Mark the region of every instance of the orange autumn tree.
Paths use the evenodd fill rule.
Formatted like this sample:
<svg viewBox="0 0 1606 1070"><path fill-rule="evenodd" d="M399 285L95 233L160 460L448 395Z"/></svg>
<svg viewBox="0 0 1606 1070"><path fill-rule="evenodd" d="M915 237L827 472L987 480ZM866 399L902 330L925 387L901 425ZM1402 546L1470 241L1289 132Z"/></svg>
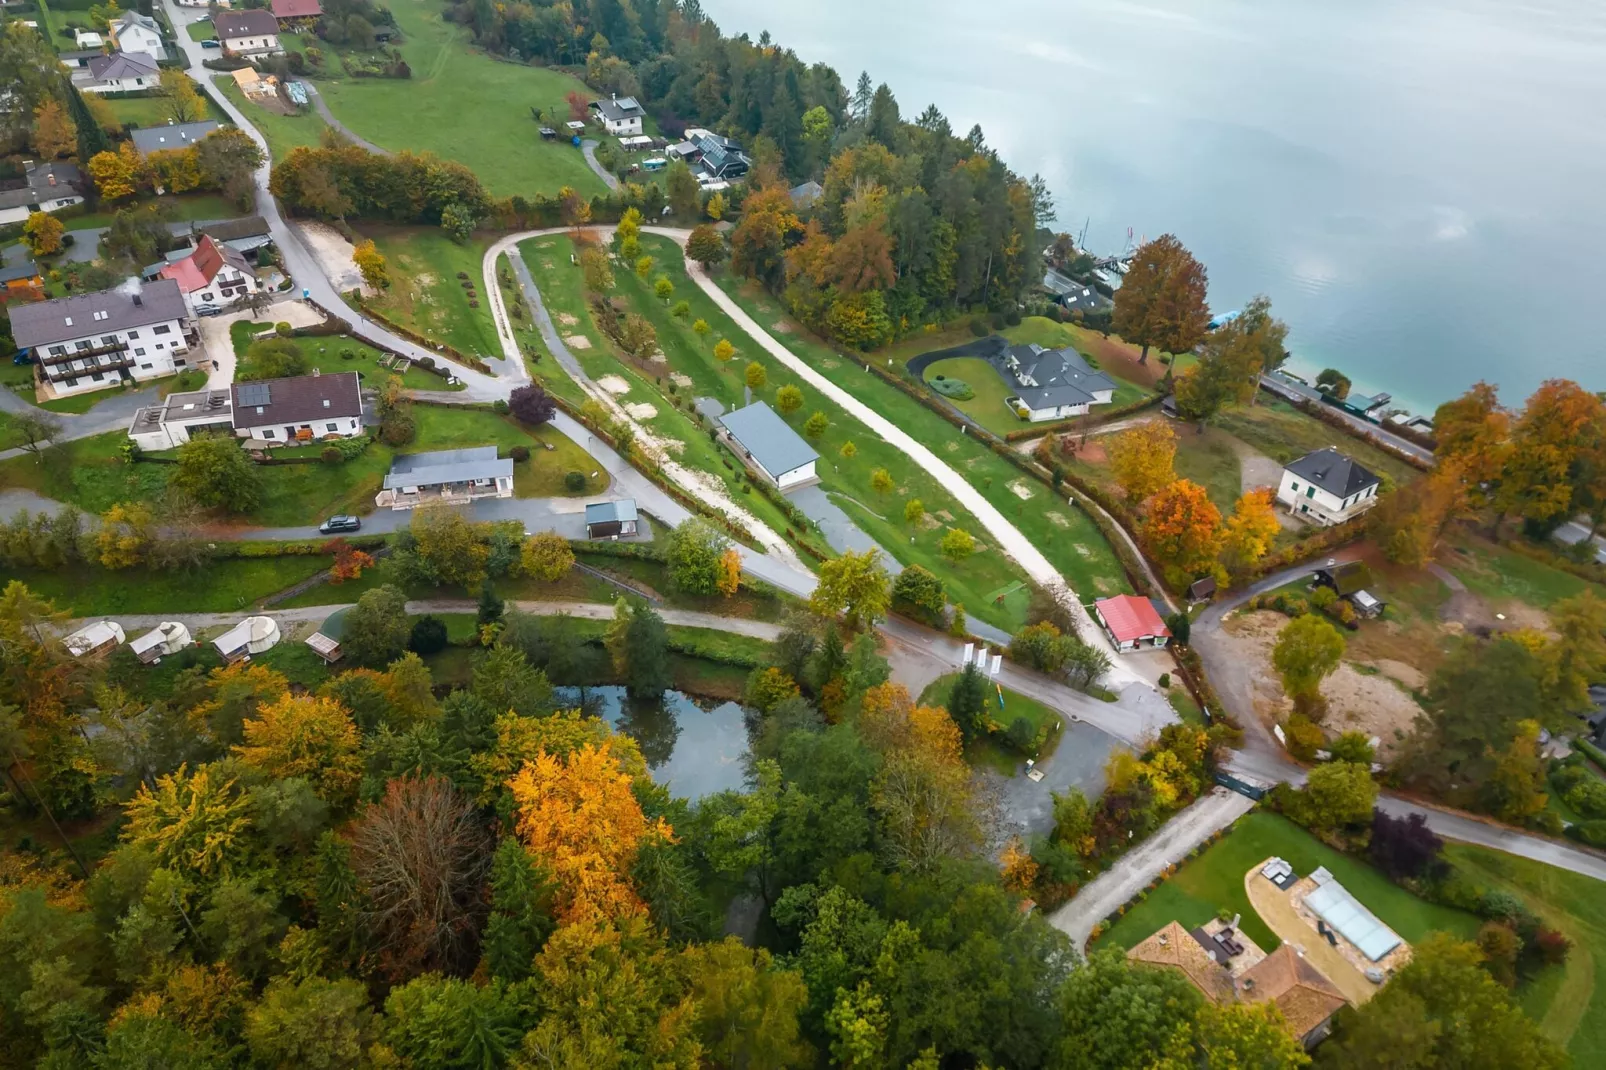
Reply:
<svg viewBox="0 0 1606 1070"><path fill-rule="evenodd" d="M612 739L600 744L584 744L563 759L541 750L509 783L515 806L516 831L528 850L551 872L558 886L555 904L559 920L564 926L643 914L645 907L627 878L641 844L652 837L671 838L673 829L660 818L649 823L632 791L632 781L612 752Z"/></svg>
<svg viewBox="0 0 1606 1070"><path fill-rule="evenodd" d="M1544 382L1528 400L1514 427L1493 505L1501 518L1512 515L1538 523L1568 515L1573 506L1574 484L1581 456L1590 444L1599 440L1606 424L1606 407L1599 397L1570 380L1552 379Z"/></svg>
<svg viewBox="0 0 1606 1070"><path fill-rule="evenodd" d="M361 739L348 710L332 698L307 694L286 694L262 706L243 723L244 743L233 748L233 753L245 764L276 778L302 777L310 781L325 799L342 799L354 793L362 774Z"/></svg>
<svg viewBox="0 0 1606 1070"><path fill-rule="evenodd" d="M1220 513L1201 486L1187 480L1179 480L1160 490L1149 502L1142 533L1150 555L1161 563L1168 582L1178 588L1205 573L1214 573L1219 567L1216 560L1222 540Z"/></svg>
<svg viewBox="0 0 1606 1070"><path fill-rule="evenodd" d="M364 551L354 547L343 538L337 538L329 541L320 548L320 552L330 555L334 558L331 568L331 582L335 584L360 578L363 572L374 564L374 558Z"/></svg>
<svg viewBox="0 0 1606 1070"><path fill-rule="evenodd" d="M866 741L883 755L883 765L871 787L871 805L877 817L885 852L899 869L930 873L948 859L973 857L983 840L973 804L970 771L963 761L961 734L943 707L916 706L903 685L888 683L867 690L860 705L859 728Z"/></svg>
<svg viewBox="0 0 1606 1070"><path fill-rule="evenodd" d="M718 560L715 585L720 594L728 598L734 596L739 589L742 564L739 551L733 546L726 549Z"/></svg>
<svg viewBox="0 0 1606 1070"><path fill-rule="evenodd" d="M1235 568L1248 568L1260 560L1269 550L1280 529L1273 505L1273 490L1267 486L1246 491L1236 502L1233 513L1227 520L1223 534L1223 557L1229 566Z"/></svg>
<svg viewBox="0 0 1606 1070"><path fill-rule="evenodd" d="M1434 417L1435 456L1441 462L1454 459L1460 463L1470 487L1492 486L1498 478L1508 452L1511 427L1511 415L1500 403L1496 387L1481 380L1460 397L1439 406Z"/></svg>

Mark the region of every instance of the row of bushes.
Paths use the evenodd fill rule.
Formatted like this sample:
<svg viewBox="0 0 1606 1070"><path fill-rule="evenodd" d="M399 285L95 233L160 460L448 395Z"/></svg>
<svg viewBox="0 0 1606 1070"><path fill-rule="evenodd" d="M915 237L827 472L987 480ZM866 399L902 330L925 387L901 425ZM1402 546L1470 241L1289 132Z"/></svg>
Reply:
<svg viewBox="0 0 1606 1070"><path fill-rule="evenodd" d="M1579 561L1563 553L1558 553L1524 538L1507 536L1500 539L1500 544L1505 548L1520 555L1593 583L1606 584L1606 567L1594 560Z"/></svg>
<svg viewBox="0 0 1606 1070"><path fill-rule="evenodd" d="M1247 602L1245 608L1251 610L1270 610L1292 618L1318 611L1352 631L1359 629L1359 623L1352 605L1347 601L1340 598L1331 587L1319 587L1309 597L1289 596L1285 591L1256 595Z"/></svg>
<svg viewBox="0 0 1606 1070"><path fill-rule="evenodd" d="M1179 676L1207 717L1211 724L1226 724L1237 732L1241 732L1241 725L1225 707L1206 674L1199 654L1190 646L1172 643L1168 647L1179 667Z"/></svg>
<svg viewBox="0 0 1606 1070"><path fill-rule="evenodd" d="M1263 386L1271 395L1287 401L1302 412L1346 433L1351 436L1374 445L1407 464L1422 471L1430 471L1433 464L1400 449L1380 436L1358 428L1338 412L1326 404L1305 399L1289 399Z"/></svg>
<svg viewBox="0 0 1606 1070"><path fill-rule="evenodd" d="M327 556L326 547L332 538L320 537L315 539L279 541L238 540L217 542L210 554L215 558L268 558L302 556ZM385 547L389 538L384 535L342 537L345 542L354 548L370 552Z"/></svg>
<svg viewBox="0 0 1606 1070"><path fill-rule="evenodd" d="M1044 435L1085 431L1157 406L1164 402L1165 394L1155 394L1129 403L1082 416L1047 424L1036 425L1007 432L1003 437L1005 441L1013 443Z"/></svg>

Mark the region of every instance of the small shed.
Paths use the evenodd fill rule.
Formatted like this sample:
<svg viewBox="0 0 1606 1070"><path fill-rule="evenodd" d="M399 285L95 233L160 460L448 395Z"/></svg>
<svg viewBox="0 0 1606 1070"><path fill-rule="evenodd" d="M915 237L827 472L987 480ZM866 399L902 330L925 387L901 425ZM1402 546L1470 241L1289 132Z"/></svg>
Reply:
<svg viewBox="0 0 1606 1070"><path fill-rule="evenodd" d="M584 132L586 124L581 121L569 121L565 123L565 127L569 130L576 133Z"/></svg>
<svg viewBox="0 0 1606 1070"><path fill-rule="evenodd" d="M539 130L539 134L542 139L548 141L555 140L557 136L557 131L550 127L542 126Z"/></svg>
<svg viewBox="0 0 1606 1070"><path fill-rule="evenodd" d="M638 527L638 511L634 499L620 499L615 501L591 504L586 507L585 518L587 537L591 539L615 540L636 536Z"/></svg>
<svg viewBox="0 0 1606 1070"><path fill-rule="evenodd" d="M1190 602L1201 602L1211 600L1217 591L1217 583L1214 577L1208 576L1196 580L1189 586L1187 595Z"/></svg>
<svg viewBox="0 0 1606 1070"><path fill-rule="evenodd" d="M1341 597L1348 597L1368 586L1372 579L1369 567L1364 561L1352 561L1317 569L1313 572L1313 586L1323 586L1331 588Z"/></svg>
<svg viewBox="0 0 1606 1070"><path fill-rule="evenodd" d="M88 625L66 636L63 640L64 644L75 658L97 657L109 652L125 641L124 629L114 621L102 620Z"/></svg>
<svg viewBox="0 0 1606 1070"><path fill-rule="evenodd" d="M652 148L654 144L654 138L647 135L633 135L619 138L619 142L622 148L629 152L643 151Z"/></svg>
<svg viewBox="0 0 1606 1070"><path fill-rule="evenodd" d="M281 635L278 625L272 618L265 616L252 616L245 619L213 641L213 645L226 662L233 663L267 651L279 642Z"/></svg>
<svg viewBox="0 0 1606 1070"><path fill-rule="evenodd" d="M1382 616L1387 604L1366 590L1362 589L1356 591L1349 596L1349 600L1355 609L1358 615L1370 619L1374 619Z"/></svg>
<svg viewBox="0 0 1606 1070"><path fill-rule="evenodd" d="M331 614L305 642L326 664L332 664L344 657L341 645L348 608L339 610Z"/></svg>
<svg viewBox="0 0 1606 1070"><path fill-rule="evenodd" d="M193 641L190 632L183 623L174 621L164 621L155 628L131 642L129 646L143 664L157 664L162 657L177 653L190 645Z"/></svg>

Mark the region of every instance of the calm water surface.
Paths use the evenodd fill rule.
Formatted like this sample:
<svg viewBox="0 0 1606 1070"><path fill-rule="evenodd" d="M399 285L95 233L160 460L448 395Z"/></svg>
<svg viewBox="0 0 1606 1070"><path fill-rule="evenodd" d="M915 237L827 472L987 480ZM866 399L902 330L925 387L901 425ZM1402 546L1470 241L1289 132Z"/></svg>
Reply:
<svg viewBox="0 0 1606 1070"><path fill-rule="evenodd" d="M960 132L977 122L1014 170L1046 177L1057 195L1060 229L1087 230L1089 247L1116 253L1132 227L1137 238L1175 231L1210 268L1212 307L1225 311L1264 291L1290 325L1297 367L1338 365L1364 390L1387 389L1402 403L1427 410L1481 377L1501 384L1508 400L1520 400L1543 378L1563 375L1606 390L1606 335L1598 313L1606 286L1606 4L1595 0L1327 0L991 0L815 0L811 4L702 0L726 33L770 33L806 61L829 61L851 86L861 68L891 85L907 118L934 101Z"/></svg>
<svg viewBox="0 0 1606 1070"><path fill-rule="evenodd" d="M654 780L666 786L674 796L694 800L728 789L741 790L744 786L744 760L750 749L743 708L731 701L703 707L689 697L676 691L666 691L660 701L632 701L619 686L584 688L557 688L558 695L566 701L577 702L583 698L586 709L637 741Z"/></svg>

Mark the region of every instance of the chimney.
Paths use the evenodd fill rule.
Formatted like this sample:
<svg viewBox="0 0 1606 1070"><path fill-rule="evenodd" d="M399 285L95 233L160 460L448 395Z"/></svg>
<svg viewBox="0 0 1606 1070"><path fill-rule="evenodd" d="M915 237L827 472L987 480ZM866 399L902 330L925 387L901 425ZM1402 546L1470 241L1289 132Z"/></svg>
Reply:
<svg viewBox="0 0 1606 1070"><path fill-rule="evenodd" d="M142 307L143 303L142 296L139 292L132 295L132 301L135 307Z"/></svg>

